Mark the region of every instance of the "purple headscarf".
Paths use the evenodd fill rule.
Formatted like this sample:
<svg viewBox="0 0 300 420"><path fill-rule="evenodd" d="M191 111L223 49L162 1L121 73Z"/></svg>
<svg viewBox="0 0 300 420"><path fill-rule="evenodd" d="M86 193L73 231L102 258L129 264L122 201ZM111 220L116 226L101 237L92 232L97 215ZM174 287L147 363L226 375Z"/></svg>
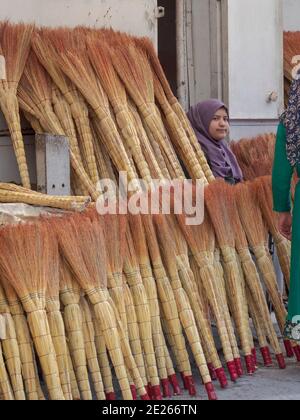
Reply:
<svg viewBox="0 0 300 420"><path fill-rule="evenodd" d="M226 140L217 141L210 136L209 131L210 124L215 114L220 108L225 108L228 113L227 107L220 101L215 99L211 99L200 103L199 103L191 108L187 115L194 130L203 151L206 157L214 175L217 178L223 178L232 177L239 181L243 181L243 175L236 158L232 151L230 149Z"/></svg>

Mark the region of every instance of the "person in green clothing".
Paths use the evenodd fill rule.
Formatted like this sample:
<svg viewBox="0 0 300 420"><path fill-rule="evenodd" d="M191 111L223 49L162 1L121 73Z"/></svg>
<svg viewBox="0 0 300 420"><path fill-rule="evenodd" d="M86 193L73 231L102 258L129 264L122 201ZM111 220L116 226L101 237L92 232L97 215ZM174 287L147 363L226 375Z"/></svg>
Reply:
<svg viewBox="0 0 300 420"><path fill-rule="evenodd" d="M300 178L300 80L293 80L291 87L289 101L287 109L280 118L280 123L278 127L276 144L272 179L274 211L279 213L279 230L283 236L292 242L291 269L290 289L288 311L288 315L284 334L285 338L300 342L300 186L299 181L296 187L293 209L291 199L291 182L295 170Z"/></svg>

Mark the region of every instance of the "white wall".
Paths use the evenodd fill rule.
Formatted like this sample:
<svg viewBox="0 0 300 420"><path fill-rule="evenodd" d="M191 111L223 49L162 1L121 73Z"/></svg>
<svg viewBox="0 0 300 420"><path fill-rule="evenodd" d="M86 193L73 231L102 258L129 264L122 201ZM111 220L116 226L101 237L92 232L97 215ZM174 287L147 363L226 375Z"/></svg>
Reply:
<svg viewBox="0 0 300 420"><path fill-rule="evenodd" d="M300 31L300 1L298 0L283 0L283 17L284 21L283 25L285 31Z"/></svg>
<svg viewBox="0 0 300 420"><path fill-rule="evenodd" d="M56 26L65 25L69 26L84 25L99 27L110 27L139 36L147 36L151 38L156 45L157 41L157 20L154 13L157 4L157 0L0 0L0 20L8 19L14 22L22 21L27 22L34 22L39 25L48 26ZM8 135L7 128L0 111L0 181L9 181L20 182L16 161L9 136ZM35 154L34 141L32 137L24 135L26 153L32 182L36 183L35 166Z"/></svg>
<svg viewBox="0 0 300 420"><path fill-rule="evenodd" d="M229 89L229 105L231 117L235 119L260 119L265 120L277 118L282 109L283 97L283 61L281 0L228 0L228 33ZM266 99L268 94L273 91L277 92L280 99L276 102L267 103Z"/></svg>

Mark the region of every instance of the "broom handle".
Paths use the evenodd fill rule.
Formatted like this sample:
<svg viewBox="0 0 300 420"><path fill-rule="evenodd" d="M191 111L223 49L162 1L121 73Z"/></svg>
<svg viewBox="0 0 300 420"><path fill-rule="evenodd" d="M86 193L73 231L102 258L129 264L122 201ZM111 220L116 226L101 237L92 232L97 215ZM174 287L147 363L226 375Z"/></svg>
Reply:
<svg viewBox="0 0 300 420"><path fill-rule="evenodd" d="M13 395L10 383L6 369L3 357L2 351L1 340L0 342L0 385L1 397L5 400L14 400L14 395Z"/></svg>
<svg viewBox="0 0 300 420"><path fill-rule="evenodd" d="M25 188L31 189L29 174L26 158L23 137L21 131L21 127L19 111L19 106L18 101L16 95L11 89L6 92L1 92L0 97L0 106L7 122L11 137L18 165L21 178L22 184Z"/></svg>
<svg viewBox="0 0 300 420"><path fill-rule="evenodd" d="M50 398L53 400L64 400L64 397L60 382L58 368L55 355L55 351L51 337L46 312L43 310L36 310L36 311L28 313L27 318L29 327L41 365L48 390Z"/></svg>

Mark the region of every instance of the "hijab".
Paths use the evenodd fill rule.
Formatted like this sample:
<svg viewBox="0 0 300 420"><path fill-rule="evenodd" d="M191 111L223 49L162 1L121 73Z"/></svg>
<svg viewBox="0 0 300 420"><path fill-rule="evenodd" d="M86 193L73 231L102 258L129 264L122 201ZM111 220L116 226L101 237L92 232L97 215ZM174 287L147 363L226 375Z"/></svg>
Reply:
<svg viewBox="0 0 300 420"><path fill-rule="evenodd" d="M286 144L287 156L288 160L293 167L300 163L300 80L294 79L291 85L288 103L288 106L285 112L281 115L280 120L286 128Z"/></svg>
<svg viewBox="0 0 300 420"><path fill-rule="evenodd" d="M224 107L228 114L228 108L220 101L216 99L211 99L200 103L199 103L191 108L187 115L194 130L198 140L215 177L220 178L233 178L239 181L243 181L243 175L236 158L225 139L220 141L213 139L209 133L209 128L215 114L220 109Z"/></svg>

